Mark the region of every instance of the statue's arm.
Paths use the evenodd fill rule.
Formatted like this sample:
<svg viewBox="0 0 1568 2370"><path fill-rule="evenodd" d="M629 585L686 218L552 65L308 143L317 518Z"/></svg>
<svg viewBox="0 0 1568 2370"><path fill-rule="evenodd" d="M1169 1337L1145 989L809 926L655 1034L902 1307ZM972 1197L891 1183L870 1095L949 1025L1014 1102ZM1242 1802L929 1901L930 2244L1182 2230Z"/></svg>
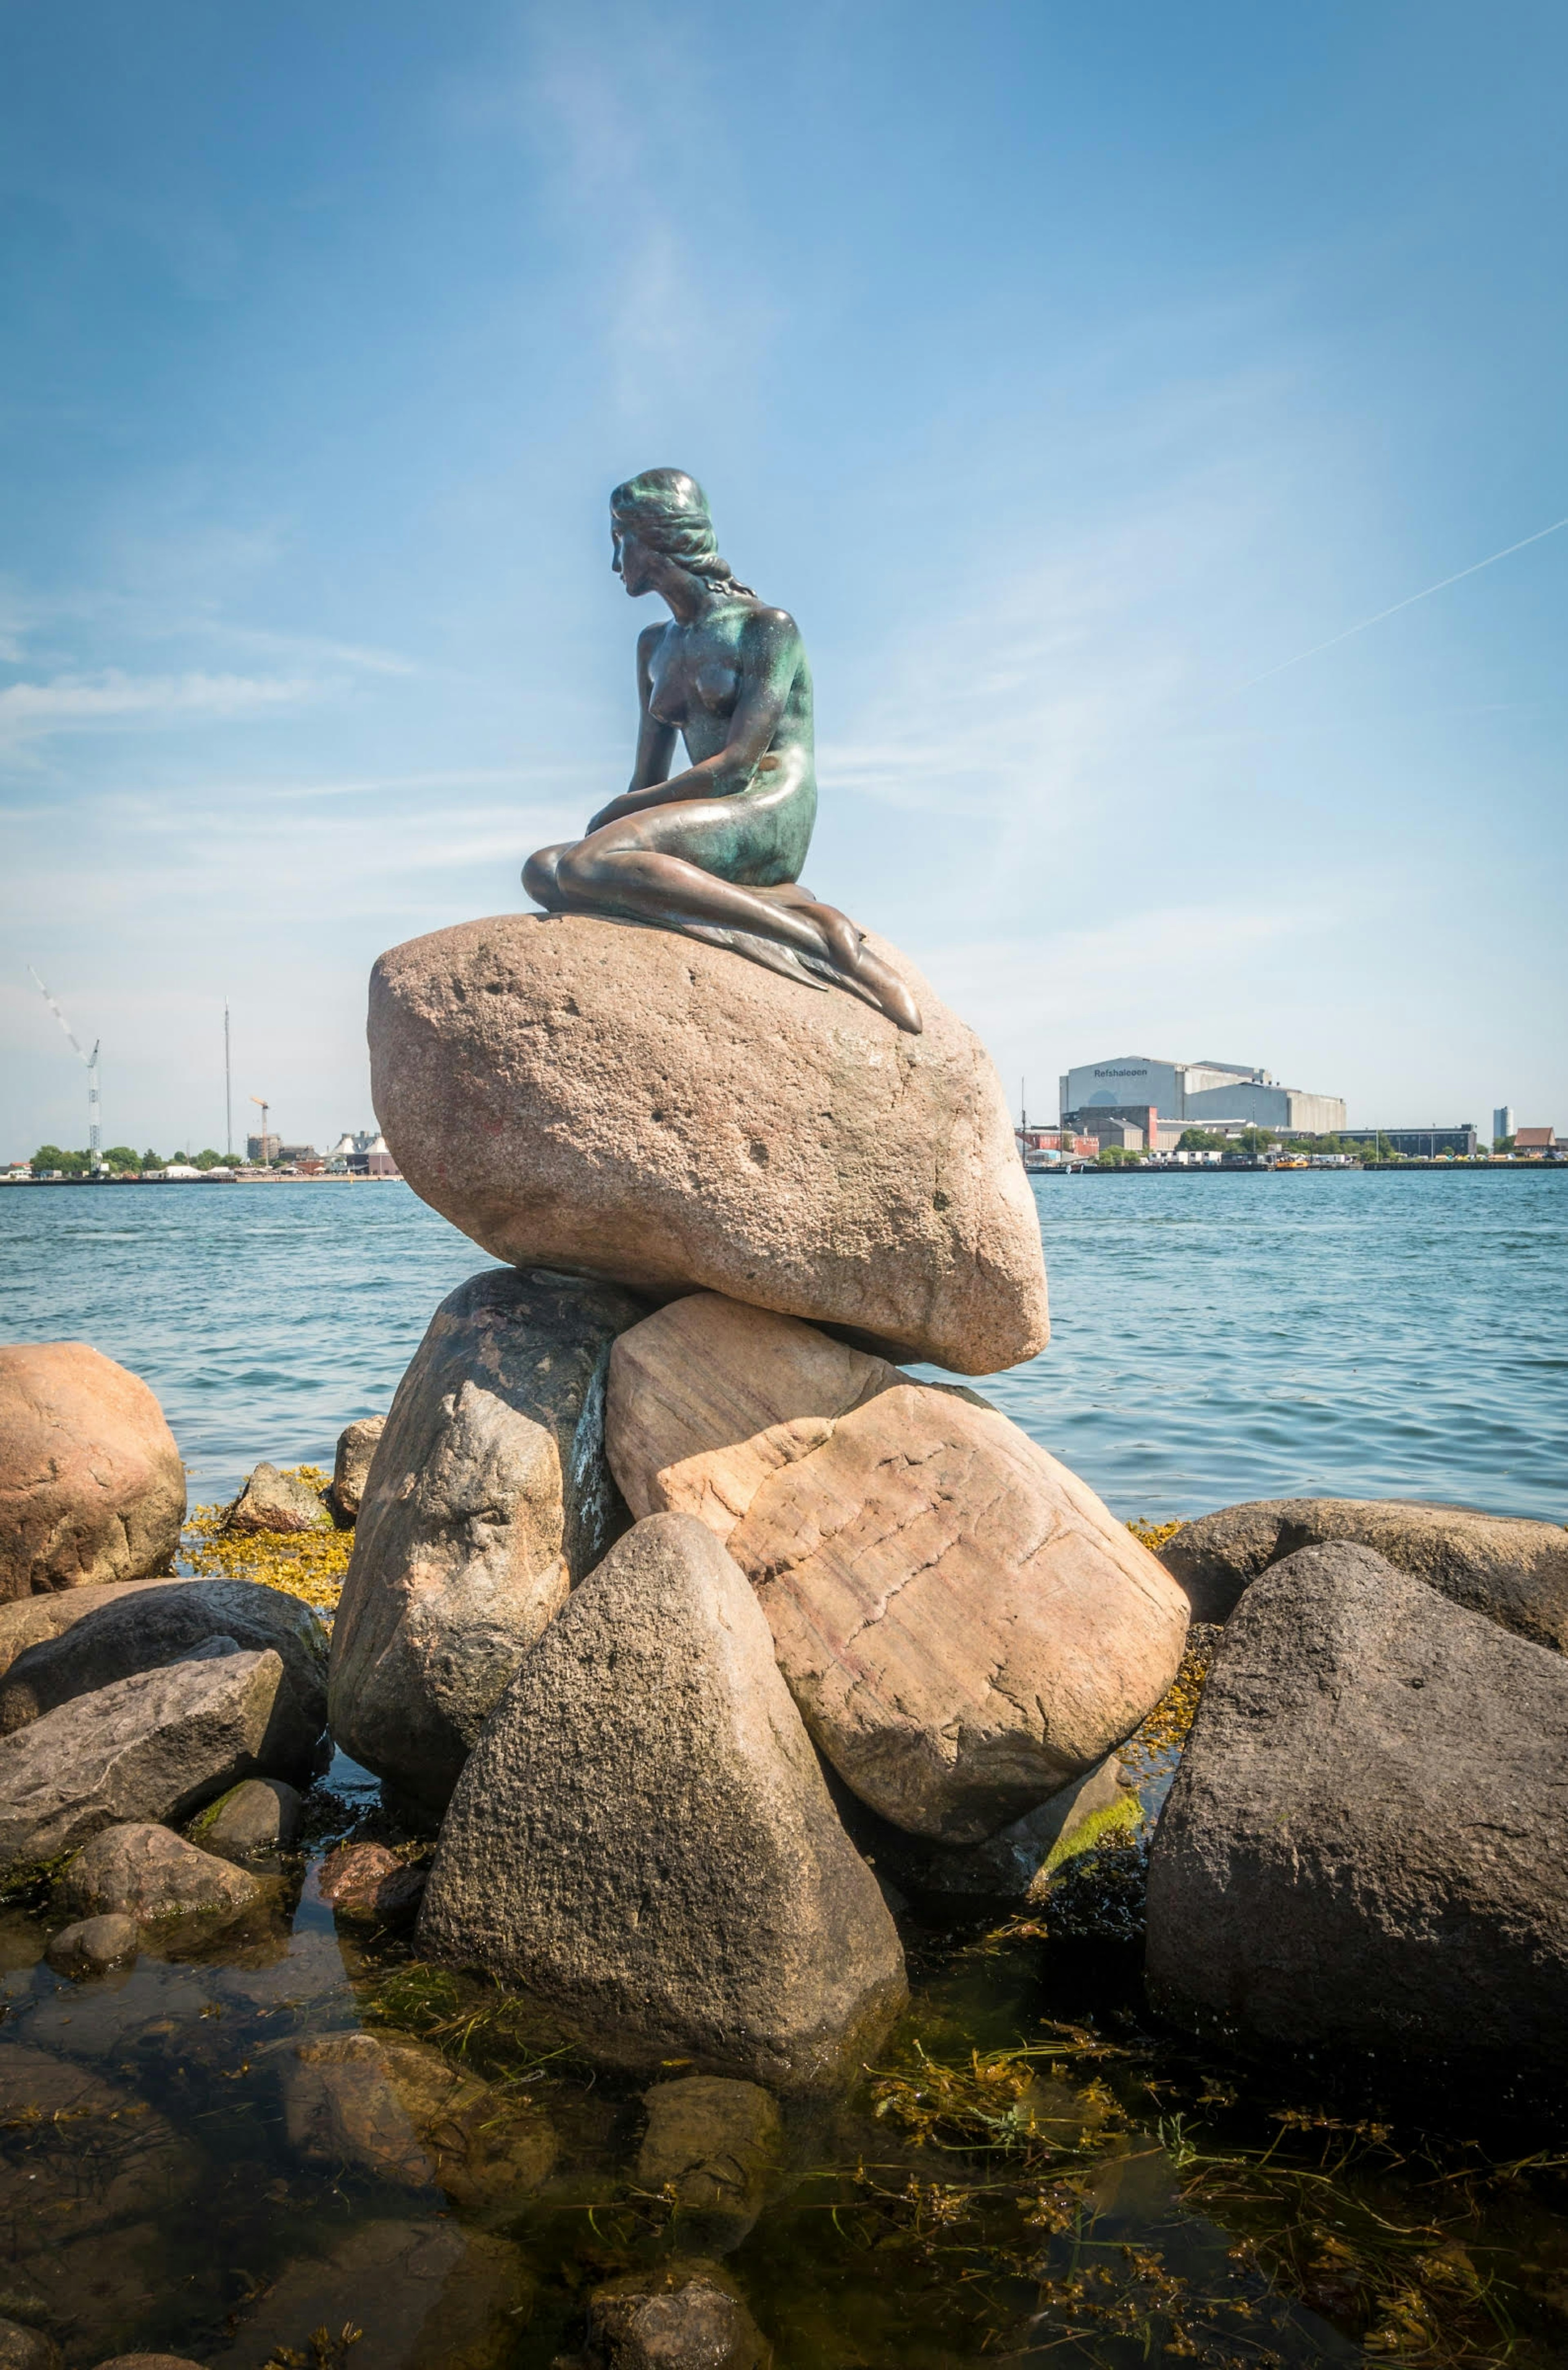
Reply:
<svg viewBox="0 0 1568 2370"><path fill-rule="evenodd" d="M769 749L784 713L801 664L801 642L794 619L782 610L758 609L749 620L740 646L741 680L728 739L721 751L667 779L668 753L660 774L646 783L641 772L641 735L633 788L591 818L589 831L649 808L687 799L734 795L749 787L759 761ZM640 639L640 677L642 671L642 644L648 636Z"/></svg>

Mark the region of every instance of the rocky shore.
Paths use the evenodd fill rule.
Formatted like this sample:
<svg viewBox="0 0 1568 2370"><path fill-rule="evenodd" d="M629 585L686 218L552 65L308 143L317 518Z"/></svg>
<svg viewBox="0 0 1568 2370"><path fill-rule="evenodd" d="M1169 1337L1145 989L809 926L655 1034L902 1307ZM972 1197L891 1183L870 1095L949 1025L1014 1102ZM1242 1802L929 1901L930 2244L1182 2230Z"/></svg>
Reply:
<svg viewBox="0 0 1568 2370"><path fill-rule="evenodd" d="M1443 2080L1524 2064L1568 2079L1568 1534L1551 1524L1408 1503L1295 1499L1221 1510L1150 1548L980 1392L913 1375L900 1358L979 1374L1034 1353L1047 1330L1039 1235L995 1076L971 1034L917 981L924 1034L684 938L573 916L478 923L397 950L379 965L371 1014L378 1114L415 1189L499 1258L439 1306L385 1418L348 1427L325 1488L259 1463L223 1519L228 1545L352 1535L346 1581L331 1616L257 1580L174 1575L185 1491L177 1448L146 1386L79 1343L0 1351L0 1876L49 1918L48 1963L74 1984L121 1982L141 1955L174 1964L274 1921L333 1748L381 1781L381 1832L352 1834L319 1870L318 1900L346 1930L399 1934L432 1981L482 1979L552 2047L642 2087L644 2178L687 2198L703 2246L584 2297L572 2341L584 2364L759 2364L767 2353L744 2292L721 2264L789 2174L790 2118L830 2116L885 2048L909 1997L905 1920L1045 1911L1072 1850L1145 1824L1148 2009L1242 2061L1286 2047L1371 2053ZM480 2219L540 2189L558 2156L548 2122L416 2036L307 2034L270 2060L287 2145L306 2162L358 2164L416 2197L440 2191ZM501 2242L419 2216L355 2236L358 2290L464 2297L478 2352L514 2302ZM1152 1834L1118 1752L1170 1696L1195 1619L1213 1641L1201 1702ZM51 2113L118 2114L64 2058L12 2048L6 2077ZM309 2284L261 2304L220 2359L260 2370L264 2346L298 2345ZM0 2362L47 2369L52 2340L0 2314ZM188 2175L172 2131L155 2175L170 2194Z"/></svg>

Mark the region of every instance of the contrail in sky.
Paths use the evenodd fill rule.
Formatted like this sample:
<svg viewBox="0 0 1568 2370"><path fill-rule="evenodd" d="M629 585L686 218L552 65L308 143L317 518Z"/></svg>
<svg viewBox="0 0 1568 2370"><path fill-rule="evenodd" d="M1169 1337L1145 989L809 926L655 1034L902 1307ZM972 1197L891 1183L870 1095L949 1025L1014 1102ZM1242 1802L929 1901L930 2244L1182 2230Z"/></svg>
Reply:
<svg viewBox="0 0 1568 2370"><path fill-rule="evenodd" d="M1311 658L1411 605L1568 526L1567 516L1541 530L1404 599L1308 650L1274 665L1241 686L1244 690Z"/></svg>

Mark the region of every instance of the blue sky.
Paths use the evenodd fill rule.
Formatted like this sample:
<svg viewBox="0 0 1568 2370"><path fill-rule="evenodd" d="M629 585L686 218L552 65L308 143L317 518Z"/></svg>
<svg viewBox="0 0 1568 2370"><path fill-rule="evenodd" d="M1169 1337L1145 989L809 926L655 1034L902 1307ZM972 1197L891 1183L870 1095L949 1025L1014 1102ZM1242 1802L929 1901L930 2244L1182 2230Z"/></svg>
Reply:
<svg viewBox="0 0 1568 2370"><path fill-rule="evenodd" d="M609 573L605 493L635 468L673 463L702 477L737 572L800 618L816 673L822 806L810 882L907 950L1043 1113L1067 1064L1124 1051L1261 1062L1290 1084L1347 1095L1354 1122L1568 1121L1562 899L1566 530L1315 654L1316 644L1564 515L1564 17L1553 5L1066 5L543 7L349 0L243 10L153 0L0 13L0 1155L86 1138L83 1080L25 970L33 962L103 1057L106 1141L222 1145L222 1002L233 1004L236 1099L264 1091L291 1141L367 1123L363 979L380 948L465 916L521 906L519 862L624 786L633 736L632 610Z"/></svg>

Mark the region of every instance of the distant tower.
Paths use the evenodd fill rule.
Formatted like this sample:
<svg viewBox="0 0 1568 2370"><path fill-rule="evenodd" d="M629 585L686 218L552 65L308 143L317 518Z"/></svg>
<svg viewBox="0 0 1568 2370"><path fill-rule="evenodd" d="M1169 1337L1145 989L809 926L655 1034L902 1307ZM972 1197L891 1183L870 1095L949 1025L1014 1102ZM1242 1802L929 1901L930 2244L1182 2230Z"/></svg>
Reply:
<svg viewBox="0 0 1568 2370"><path fill-rule="evenodd" d="M1493 1141L1514 1137L1516 1132L1514 1109L1508 1105L1494 1109L1493 1122Z"/></svg>
<svg viewBox="0 0 1568 2370"><path fill-rule="evenodd" d="M96 1040L90 1055L84 1052L63 1011L35 970L29 965L30 973L75 1053L85 1065L87 1074L90 1166L95 1172L99 1167L101 1144L99 1083L98 1068L100 1041Z"/></svg>

